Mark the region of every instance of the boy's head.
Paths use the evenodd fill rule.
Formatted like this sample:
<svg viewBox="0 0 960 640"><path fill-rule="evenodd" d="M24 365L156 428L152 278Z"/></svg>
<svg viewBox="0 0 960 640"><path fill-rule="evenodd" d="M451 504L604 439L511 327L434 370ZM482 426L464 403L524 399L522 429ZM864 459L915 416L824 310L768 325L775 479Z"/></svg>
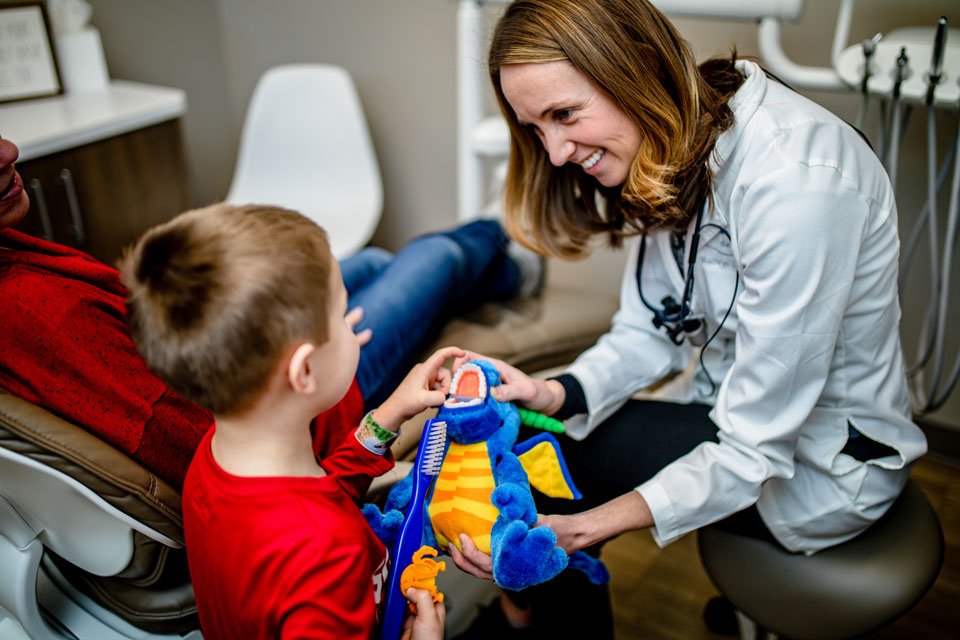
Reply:
<svg viewBox="0 0 960 640"><path fill-rule="evenodd" d="M120 266L122 279L129 292L127 300L128 320L133 340L149 367L177 393L219 415L233 415L250 407L264 391L287 350L300 343L311 343L321 350L340 353L349 348L327 343L332 334L343 342L346 327L343 318L347 298L324 231L299 213L274 207L219 204L187 212L147 232L123 258ZM348 373L352 379L356 364L355 358Z"/></svg>

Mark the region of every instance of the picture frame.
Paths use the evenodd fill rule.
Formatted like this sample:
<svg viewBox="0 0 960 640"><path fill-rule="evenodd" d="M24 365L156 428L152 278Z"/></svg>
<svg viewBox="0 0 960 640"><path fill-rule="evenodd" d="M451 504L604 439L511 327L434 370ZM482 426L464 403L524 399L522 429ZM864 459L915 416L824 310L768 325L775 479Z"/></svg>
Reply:
<svg viewBox="0 0 960 640"><path fill-rule="evenodd" d="M51 35L44 0L26 1L0 4L0 103L59 95L64 91Z"/></svg>

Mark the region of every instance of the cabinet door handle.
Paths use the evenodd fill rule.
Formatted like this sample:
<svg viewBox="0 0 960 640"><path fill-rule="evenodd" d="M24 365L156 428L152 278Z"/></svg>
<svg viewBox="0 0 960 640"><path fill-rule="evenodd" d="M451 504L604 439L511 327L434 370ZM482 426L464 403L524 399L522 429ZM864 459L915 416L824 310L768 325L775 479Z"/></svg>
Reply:
<svg viewBox="0 0 960 640"><path fill-rule="evenodd" d="M63 168L59 175L59 179L66 193L72 224L74 237L78 245L83 245L86 240L86 236L85 227L77 196L72 174L69 169Z"/></svg>
<svg viewBox="0 0 960 640"><path fill-rule="evenodd" d="M42 184L39 179L34 178L30 181L29 186L32 194L32 198L40 217L43 229L43 235L44 239L54 242L52 222L46 203Z"/></svg>

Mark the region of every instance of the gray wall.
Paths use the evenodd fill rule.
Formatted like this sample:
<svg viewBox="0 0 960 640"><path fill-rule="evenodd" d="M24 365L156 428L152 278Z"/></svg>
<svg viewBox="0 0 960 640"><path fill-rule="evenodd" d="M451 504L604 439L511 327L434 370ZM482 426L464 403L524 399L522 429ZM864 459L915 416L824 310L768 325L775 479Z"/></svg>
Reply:
<svg viewBox="0 0 960 640"><path fill-rule="evenodd" d="M224 197L229 186L245 107L260 74L278 63L314 61L340 64L352 74L363 103L382 170L385 193L385 212L376 240L386 246L397 247L418 232L454 222L455 182L455 63L454 2L441 0L285 0L266 2L255 0L182 0L155 2L148 0L91 0L112 77L179 86L187 91L189 107L186 123L194 196L198 205Z"/></svg>
<svg viewBox="0 0 960 640"><path fill-rule="evenodd" d="M260 74L274 64L296 61L334 62L343 66L353 75L367 113L385 184L385 213L374 242L395 249L416 233L454 223L456 200L455 145L455 0L165 0L89 0L94 8L94 25L100 28L112 77L180 87L188 92L189 110L185 122L194 199L199 204L223 198L229 185L245 105ZM956 0L860 0L855 11L851 43L900 26L931 25L944 12L957 24ZM805 14L796 24L784 25L784 48L797 63L827 66L838 0L808 0ZM908 129L898 189L903 229L908 232L924 199L924 144L922 110L917 111ZM677 19L678 26L702 57L727 51L735 44L742 54L756 54L756 26L737 22ZM551 278L586 280L614 292L617 288L619 256L605 254L580 265L552 265ZM926 274L918 261L905 303L904 336L917 335L925 300ZM856 95L812 93L812 97L852 121L858 106ZM958 392L947 408L934 417L960 429L960 396ZM942 147L946 147L954 125L941 117ZM905 344L910 354L914 349L909 338Z"/></svg>
<svg viewBox="0 0 960 640"><path fill-rule="evenodd" d="M111 77L180 88L187 92L188 113L183 121L185 142L187 146L191 192L196 205L223 199L232 174L238 131L236 124L240 107L234 108L225 72L222 22L214 0L166 0L159 2L144 0L93 0L93 23L100 31Z"/></svg>

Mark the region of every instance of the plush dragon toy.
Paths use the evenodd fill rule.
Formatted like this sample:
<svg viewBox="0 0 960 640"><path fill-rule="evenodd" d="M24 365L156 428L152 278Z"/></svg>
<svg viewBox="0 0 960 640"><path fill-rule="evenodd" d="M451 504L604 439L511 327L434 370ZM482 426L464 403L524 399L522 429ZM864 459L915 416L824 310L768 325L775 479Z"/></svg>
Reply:
<svg viewBox="0 0 960 640"><path fill-rule="evenodd" d="M507 589L517 590L549 580L569 566L584 571L592 583L603 584L610 580L607 570L600 560L579 551L568 556L557 544L556 534L546 526L535 527L537 512L530 489L531 485L550 497L579 499L580 495L570 478L556 439L550 433L543 433L517 444L522 411L512 404L496 401L488 391L501 383L499 373L488 361L474 360L463 365L454 375L449 396L435 418L446 423L447 443L440 472L424 503L424 527L422 543L443 550L452 544L460 548L459 533L466 533L481 551L491 555L495 583ZM374 531L389 548L394 543L411 504L411 475L391 489L382 512L373 504L364 505L363 512ZM542 421L544 417L534 413L534 421Z"/></svg>

